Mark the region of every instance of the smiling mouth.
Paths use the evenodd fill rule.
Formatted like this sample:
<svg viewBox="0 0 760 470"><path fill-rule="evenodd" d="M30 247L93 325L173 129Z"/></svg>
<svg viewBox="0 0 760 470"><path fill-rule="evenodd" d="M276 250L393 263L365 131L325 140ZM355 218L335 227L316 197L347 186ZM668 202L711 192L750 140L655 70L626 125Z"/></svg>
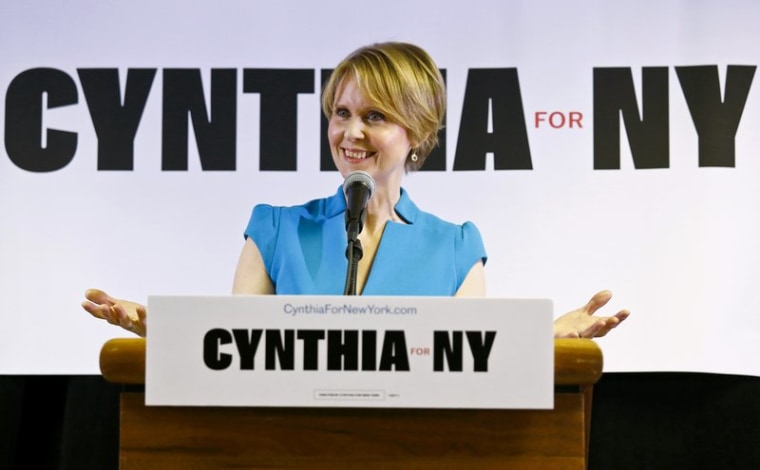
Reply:
<svg viewBox="0 0 760 470"><path fill-rule="evenodd" d="M377 153L373 152L354 150L348 149L343 148L342 150L345 157L349 159L357 160L361 160L372 157Z"/></svg>

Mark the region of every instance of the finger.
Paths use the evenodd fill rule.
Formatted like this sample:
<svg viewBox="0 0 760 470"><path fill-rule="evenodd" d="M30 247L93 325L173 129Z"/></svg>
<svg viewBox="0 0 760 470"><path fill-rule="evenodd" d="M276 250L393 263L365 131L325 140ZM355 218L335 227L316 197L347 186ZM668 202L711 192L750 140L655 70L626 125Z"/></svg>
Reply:
<svg viewBox="0 0 760 470"><path fill-rule="evenodd" d="M148 312L143 305L139 305L137 308L137 315L139 319L140 327L140 331L136 331L137 335L144 336L148 333Z"/></svg>
<svg viewBox="0 0 760 470"><path fill-rule="evenodd" d="M110 305L114 305L117 300L111 297L103 291L98 289L88 289L85 293L85 297L90 301L97 304Z"/></svg>
<svg viewBox="0 0 760 470"><path fill-rule="evenodd" d="M146 312L143 306L137 306L137 317L131 316L124 306L120 304L118 304L113 308L118 311L120 316L120 321L119 325L124 329L143 337L145 336L146 328L143 322L146 317Z"/></svg>
<svg viewBox="0 0 760 470"><path fill-rule="evenodd" d="M89 301L83 301L81 305L85 311L89 313L93 316L100 319L105 319L101 312L100 305L97 305Z"/></svg>
<svg viewBox="0 0 760 470"><path fill-rule="evenodd" d="M589 314L593 315L597 310L607 304L612 297L612 292L608 290L604 290L595 294L588 302L585 307Z"/></svg>
<svg viewBox="0 0 760 470"><path fill-rule="evenodd" d="M604 331L606 323L603 319L595 322L590 326L581 332L579 336L583 338L592 338L603 335L605 333L601 333Z"/></svg>
<svg viewBox="0 0 760 470"><path fill-rule="evenodd" d="M139 323L143 325L143 329L147 327L147 311L145 307L141 305L138 305L136 309L138 315Z"/></svg>
<svg viewBox="0 0 760 470"><path fill-rule="evenodd" d="M626 311L622 311L614 316L605 318L605 323L604 328L597 333L597 337L601 337L604 336L619 325L627 316L628 312ZM622 313L626 314L622 318L622 319L616 316Z"/></svg>
<svg viewBox="0 0 760 470"><path fill-rule="evenodd" d="M140 336L144 336L144 329L140 323L139 318L135 318L131 316L121 303L113 307L118 313L119 317L119 326L126 330L136 334Z"/></svg>
<svg viewBox="0 0 760 470"><path fill-rule="evenodd" d="M123 322L125 317L129 318L126 314L118 309L117 306L102 306L101 308L109 313L104 313L105 317L109 319L109 323L119 326L121 326Z"/></svg>
<svg viewBox="0 0 760 470"><path fill-rule="evenodd" d="M118 325L118 320L115 316L114 312L110 306L104 305L98 305L90 303L86 307L83 302L83 305L87 311L97 318L103 319L104 320L111 324Z"/></svg>
<svg viewBox="0 0 760 470"><path fill-rule="evenodd" d="M128 330L132 325L133 319L126 310L123 305L117 304L110 308L114 314L114 317L117 321L119 325Z"/></svg>
<svg viewBox="0 0 760 470"><path fill-rule="evenodd" d="M630 311L626 309L624 309L615 314L615 318L617 318L619 322L621 322L625 320L630 315Z"/></svg>

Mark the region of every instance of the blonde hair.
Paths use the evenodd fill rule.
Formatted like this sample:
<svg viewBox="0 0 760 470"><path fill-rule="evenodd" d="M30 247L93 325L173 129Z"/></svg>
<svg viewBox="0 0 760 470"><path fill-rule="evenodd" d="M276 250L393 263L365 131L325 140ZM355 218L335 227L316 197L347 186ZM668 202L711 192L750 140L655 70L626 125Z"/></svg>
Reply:
<svg viewBox="0 0 760 470"><path fill-rule="evenodd" d="M440 71L428 53L416 45L398 42L385 42L362 47L349 55L335 68L322 93L322 107L325 115L329 120L334 110L335 101L347 77L354 79L362 94L390 120L401 126L406 130L410 140L415 146L413 151L419 157L414 162L408 155L405 165L406 171L414 171L421 167L426 158L438 143L438 131L442 128L446 103L445 85Z"/></svg>

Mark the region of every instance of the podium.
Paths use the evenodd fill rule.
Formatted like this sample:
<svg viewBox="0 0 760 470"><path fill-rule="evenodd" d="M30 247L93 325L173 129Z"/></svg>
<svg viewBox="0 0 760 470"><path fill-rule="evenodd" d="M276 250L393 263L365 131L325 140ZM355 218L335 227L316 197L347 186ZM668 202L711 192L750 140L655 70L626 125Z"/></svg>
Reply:
<svg viewBox="0 0 760 470"><path fill-rule="evenodd" d="M585 469L587 462L593 386L602 375L602 353L594 341L583 339L555 339L555 405L553 410L496 410L315 408L146 407L143 389L145 377L145 339L112 339L103 346L100 356L101 373L107 381L124 385L120 400L120 469L182 469L301 468L318 469L359 468L366 470L384 468L444 469L476 468L523 469Z"/></svg>

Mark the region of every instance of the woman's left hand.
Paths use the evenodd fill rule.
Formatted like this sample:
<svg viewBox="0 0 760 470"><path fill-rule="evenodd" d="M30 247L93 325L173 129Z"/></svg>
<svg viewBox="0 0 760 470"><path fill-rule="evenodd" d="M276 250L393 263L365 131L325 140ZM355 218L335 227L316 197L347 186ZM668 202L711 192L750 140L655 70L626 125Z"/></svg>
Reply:
<svg viewBox="0 0 760 470"><path fill-rule="evenodd" d="M561 316L554 321L554 334L555 338L588 338L601 337L605 335L628 317L630 313L628 310L621 310L614 315L605 317L601 316L594 316L594 313L611 299L612 294L609 290L604 290L594 295L586 305Z"/></svg>

